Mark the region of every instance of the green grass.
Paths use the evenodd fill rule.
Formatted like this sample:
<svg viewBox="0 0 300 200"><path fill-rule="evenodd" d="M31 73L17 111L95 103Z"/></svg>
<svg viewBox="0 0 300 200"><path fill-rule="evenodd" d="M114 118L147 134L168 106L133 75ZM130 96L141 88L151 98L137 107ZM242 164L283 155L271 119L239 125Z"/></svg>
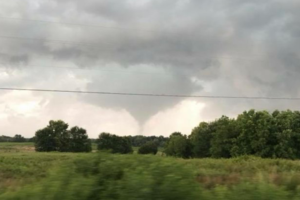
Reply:
<svg viewBox="0 0 300 200"><path fill-rule="evenodd" d="M59 153L13 153L0 153L0 193L10 188L14 189L19 187L25 184L29 184L42 179L46 177L49 170L66 162L70 160L76 159L86 155L85 154Z"/></svg>
<svg viewBox="0 0 300 200"><path fill-rule="evenodd" d="M33 142L19 142L21 143L17 142L0 142L0 146L32 146L33 148L34 144Z"/></svg>
<svg viewBox="0 0 300 200"><path fill-rule="evenodd" d="M95 151L97 150L97 144L96 143L92 143L92 150Z"/></svg>
<svg viewBox="0 0 300 200"><path fill-rule="evenodd" d="M300 161L296 161L280 159L264 159L248 156L230 159L192 159L188 160L155 155L116 155L93 153L36 153L32 151L27 151L25 147L32 147L32 143L23 144L9 143L0 143L0 147L12 149L9 151L0 151L0 199L45 199L71 199L75 200L82 199L191 199L244 200L261 199L300 200ZM84 190L81 195L76 192Z"/></svg>
<svg viewBox="0 0 300 200"><path fill-rule="evenodd" d="M0 152L34 152L34 143L26 142L22 143L8 142L0 142Z"/></svg>

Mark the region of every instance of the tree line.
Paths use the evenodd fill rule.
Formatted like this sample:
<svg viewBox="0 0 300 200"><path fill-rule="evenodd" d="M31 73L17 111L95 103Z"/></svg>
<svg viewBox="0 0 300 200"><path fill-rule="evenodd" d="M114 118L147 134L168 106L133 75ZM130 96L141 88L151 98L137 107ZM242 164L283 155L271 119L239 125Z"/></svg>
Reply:
<svg viewBox="0 0 300 200"><path fill-rule="evenodd" d="M161 136L160 137L150 136L152 137L141 136L125 136L123 137L115 135L108 133L101 133L96 141L98 150L103 151L103 150L108 151L112 153L117 153L124 154L131 153L133 152L132 145L134 138L137 138L138 140L143 139L144 141L138 144L140 145L134 147L140 147L137 152L140 154L156 154L161 143L160 143L159 139L165 140L167 139Z"/></svg>
<svg viewBox="0 0 300 200"><path fill-rule="evenodd" d="M0 136L0 142L33 142L34 140L34 138L26 138L21 135L17 134L16 135L12 137L6 136L4 135Z"/></svg>
<svg viewBox="0 0 300 200"><path fill-rule="evenodd" d="M152 136L148 137L144 136L126 136L122 137L108 133L101 133L97 139L89 139L86 130L82 128L76 126L68 129L69 125L61 120L55 121L51 120L48 125L44 128L36 132L34 137L35 147L36 151L41 152L49 152L53 151L64 152L92 152L92 141L96 143L98 150L103 151L108 151L112 153L116 153L125 154L134 152L132 146L137 147L141 147L138 153L143 154L156 154L158 150L158 147L162 147L168 139L160 135L160 137Z"/></svg>
<svg viewBox="0 0 300 200"><path fill-rule="evenodd" d="M246 155L253 155L265 158L277 158L296 159L300 158L300 111L279 111L277 110L273 112L249 110L242 113L235 118L231 118L224 116L210 122L202 122L196 127L192 131L190 135L184 135L178 132L171 134L169 138L152 136L148 137L144 136L126 136L122 137L108 133L101 133L95 141L98 150L124 154L133 152L133 147L139 147L138 153L143 154L156 154L159 147L164 147L164 151L165 155L186 158L204 158L208 157L217 158L228 158ZM91 143L91 139L89 139L85 129L76 126L68 130L68 124L60 120L56 121L50 121L48 126L43 129L37 131L35 135L35 143L36 151L84 152L89 152L92 150Z"/></svg>
<svg viewBox="0 0 300 200"><path fill-rule="evenodd" d="M277 110L273 112L249 110L244 112L234 119L224 116L211 122L201 122L198 126L194 128L189 136L178 133L172 133L165 147L165 152L167 155L186 158L203 158L207 157L220 158L227 158L245 155L253 155L265 158L277 158L296 159L300 158L300 111L279 111Z"/></svg>
<svg viewBox="0 0 300 200"><path fill-rule="evenodd" d="M147 143L154 143L159 147L164 147L168 139L168 137L160 136L148 136L138 135L136 136L128 136L129 140L130 140L133 147L140 147L146 144Z"/></svg>

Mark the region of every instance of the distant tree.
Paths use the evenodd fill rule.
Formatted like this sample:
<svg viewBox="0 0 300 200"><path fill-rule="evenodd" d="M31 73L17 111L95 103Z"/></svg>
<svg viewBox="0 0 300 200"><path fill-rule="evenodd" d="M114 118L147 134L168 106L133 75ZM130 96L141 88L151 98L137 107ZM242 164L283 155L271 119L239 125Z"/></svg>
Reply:
<svg viewBox="0 0 300 200"><path fill-rule="evenodd" d="M132 145L136 147L140 147L141 146L147 142L147 137L140 135L136 135L138 136L129 136L130 140Z"/></svg>
<svg viewBox="0 0 300 200"><path fill-rule="evenodd" d="M35 140L35 147L36 151L41 152L45 152L56 151L58 150L58 146L56 137L56 133L49 127L47 127L43 129L37 131L35 135L36 139Z"/></svg>
<svg viewBox="0 0 300 200"><path fill-rule="evenodd" d="M192 147L192 153L193 157L202 158L211 156L210 147L211 149L211 144L210 142L213 136L212 133L213 132L211 124L205 122L201 122L198 127L194 128L190 136L189 137Z"/></svg>
<svg viewBox="0 0 300 200"><path fill-rule="evenodd" d="M85 130L81 128L77 127L73 127L69 132L68 128L68 124L60 120L56 121L51 120L48 126L43 129L37 131L35 135L35 145L36 151L43 151L47 152L51 151L68 152L87 152L91 151L91 145Z"/></svg>
<svg viewBox="0 0 300 200"><path fill-rule="evenodd" d="M69 125L66 123L60 120L56 121L50 121L49 127L50 125L50 127L54 132L55 137L57 146L57 151L64 152L66 152L70 151L70 134L68 130L67 130Z"/></svg>
<svg viewBox="0 0 300 200"><path fill-rule="evenodd" d="M158 148L158 146L156 142L148 142L146 143L139 148L138 153L141 154L155 154L153 155L157 154Z"/></svg>
<svg viewBox="0 0 300 200"><path fill-rule="evenodd" d="M180 133L173 133L170 137L165 146L165 152L167 155L186 158L191 157L196 157L200 158L205 157L228 158L238 156L249 155L253 155L265 158L276 158L299 159L300 155L300 111L280 111L276 110L272 113L265 111L256 111L252 109L241 114L234 120L224 116L212 122L201 122L198 126L194 128L188 139Z"/></svg>
<svg viewBox="0 0 300 200"><path fill-rule="evenodd" d="M186 135L184 135L180 134L182 133L176 132L170 135L170 137L169 142L168 140L166 144L165 151L166 155L173 156L177 157L188 158L192 156L191 151L191 145Z"/></svg>
<svg viewBox="0 0 300 200"><path fill-rule="evenodd" d="M26 139L21 135L16 135L12 138L12 142L26 142Z"/></svg>
<svg viewBox="0 0 300 200"><path fill-rule="evenodd" d="M112 150L114 145L114 136L112 134L103 132L103 133L100 134L96 142L97 144L97 149L100 150Z"/></svg>
<svg viewBox="0 0 300 200"><path fill-rule="evenodd" d="M118 153L125 154L132 153L133 151L131 143L129 138L127 137L120 137L118 136L115 138L116 142L116 143L113 153Z"/></svg>
<svg viewBox="0 0 300 200"><path fill-rule="evenodd" d="M231 156L231 151L235 143L238 136L238 132L236 127L236 123L234 119L230 119L225 116L223 116L219 119L218 119L210 124L212 132L212 137L210 141L210 145L211 145L210 149L210 153L212 157L219 158L230 158Z"/></svg>
<svg viewBox="0 0 300 200"><path fill-rule="evenodd" d="M272 116L266 111L262 111L256 112L255 110L251 110L238 116L236 123L239 134L236 139L234 146L231 151L232 156L249 155L254 155L264 157L273 157L274 151L274 147L276 143L276 136L272 130L272 126L273 120Z"/></svg>
<svg viewBox="0 0 300 200"><path fill-rule="evenodd" d="M12 142L12 138L8 136L3 135L1 136L0 137L0 142Z"/></svg>
<svg viewBox="0 0 300 200"><path fill-rule="evenodd" d="M133 151L130 140L128 137L122 137L115 135L114 135L107 133L101 133L97 141L97 146L98 150L107 150L112 152L113 153L118 153L123 154L132 153Z"/></svg>
<svg viewBox="0 0 300 200"><path fill-rule="evenodd" d="M71 128L69 132L70 134L70 151L73 152L91 152L92 148L91 146L91 142L89 139L85 129L74 126L76 127Z"/></svg>
<svg viewBox="0 0 300 200"><path fill-rule="evenodd" d="M167 140L167 138L162 136L156 137L158 136L148 136L139 135L135 136L129 136L129 138L131 142L132 146L136 147L140 147L148 142L153 142L158 143L156 144L160 147L164 147L165 143Z"/></svg>
<svg viewBox="0 0 300 200"><path fill-rule="evenodd" d="M274 133L276 138L276 142L274 146L274 152L273 157L278 158L282 158L295 159L300 158L300 149L299 145L300 141L300 113L299 111L293 112L289 110L285 111L281 111L283 112L275 111L272 114L273 118L272 130Z"/></svg>
<svg viewBox="0 0 300 200"><path fill-rule="evenodd" d="M35 136L33 137L28 139L28 142L35 142Z"/></svg>

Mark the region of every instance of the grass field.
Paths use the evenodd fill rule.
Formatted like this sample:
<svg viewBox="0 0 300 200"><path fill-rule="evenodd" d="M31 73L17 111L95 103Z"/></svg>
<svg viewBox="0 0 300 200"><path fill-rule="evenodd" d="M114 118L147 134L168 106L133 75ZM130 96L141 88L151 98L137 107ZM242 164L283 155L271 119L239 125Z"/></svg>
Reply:
<svg viewBox="0 0 300 200"><path fill-rule="evenodd" d="M296 161L276 159L264 159L246 156L232 159L192 159L188 160L158 156L122 155L114 155L94 153L37 153L31 150L33 144L29 143L18 144L12 143L0 143L0 199L42 199L56 199L63 193L65 199L195 199L255 199L294 199L300 199L300 161ZM74 194L81 188L86 188L82 196ZM101 186L102 190L97 193L88 193ZM58 186L63 187L72 193L63 192ZM157 193L162 196L152 197Z"/></svg>
<svg viewBox="0 0 300 200"><path fill-rule="evenodd" d="M0 144L0 152L34 152L34 144L32 143L27 142L21 143L7 142L3 142L1 143Z"/></svg>

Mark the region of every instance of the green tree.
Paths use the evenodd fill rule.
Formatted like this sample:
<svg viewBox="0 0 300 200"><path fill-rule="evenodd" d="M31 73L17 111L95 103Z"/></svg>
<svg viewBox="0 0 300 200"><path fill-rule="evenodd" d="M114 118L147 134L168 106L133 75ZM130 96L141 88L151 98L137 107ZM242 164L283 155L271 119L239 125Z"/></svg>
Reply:
<svg viewBox="0 0 300 200"><path fill-rule="evenodd" d="M107 150L112 152L113 153L118 153L123 154L132 153L133 151L129 137L122 137L115 135L114 135L107 133L102 133L99 136L98 140L97 138L97 146L98 150Z"/></svg>
<svg viewBox="0 0 300 200"><path fill-rule="evenodd" d="M138 135L136 136L129 136L132 146L136 147L140 147L148 142L153 142L157 143L159 147L164 147L165 143L167 140L168 139L162 136L156 137L158 136L146 136Z"/></svg>
<svg viewBox="0 0 300 200"><path fill-rule="evenodd" d="M28 139L28 142L35 142L35 136L33 137Z"/></svg>
<svg viewBox="0 0 300 200"><path fill-rule="evenodd" d="M12 140L12 138L8 136L3 135L1 136L0 137L0 142L11 142Z"/></svg>
<svg viewBox="0 0 300 200"><path fill-rule="evenodd" d="M69 125L61 120L55 121L51 120L49 123L49 128L53 131L57 146L57 151L63 152L67 152L70 151L70 135L68 130L67 130Z"/></svg>
<svg viewBox="0 0 300 200"><path fill-rule="evenodd" d="M21 135L17 135L19 134L15 135L12 139L13 142L26 142L26 139Z"/></svg>
<svg viewBox="0 0 300 200"><path fill-rule="evenodd" d="M300 130L300 112L298 111L293 112L289 110L285 111L281 111L276 110L271 114L266 111L257 111L253 110L246 111L239 115L236 120L223 116L221 118L209 123L202 122L198 127L194 128L189 138L192 145L192 149L193 157L219 157L228 158L233 156L250 155L259 156L265 158L281 158L296 159L300 158Z"/></svg>
<svg viewBox="0 0 300 200"><path fill-rule="evenodd" d="M212 132L211 127L212 127L209 123L203 122L201 122L198 127L194 128L190 136L189 135L189 139L191 143L192 149L192 153L193 157L202 158L211 156L210 152L210 148L211 146L210 142L212 138Z"/></svg>
<svg viewBox="0 0 300 200"><path fill-rule="evenodd" d="M74 126L76 127L71 128L69 132L70 132L70 151L73 152L91 152L92 148L91 146L91 142L89 139L85 129Z"/></svg>
<svg viewBox="0 0 300 200"><path fill-rule="evenodd" d="M158 146L156 142L147 142L147 143L141 146L138 151L139 154L155 154L153 155L157 154L158 148Z"/></svg>
<svg viewBox="0 0 300 200"><path fill-rule="evenodd" d="M234 119L230 119L226 116L222 116L221 118L210 124L212 125L209 126L213 126L212 131L212 137L210 143L211 144L210 151L212 157L219 158L230 158L231 156L231 149L232 149L236 139L238 135L238 131L236 129L236 124Z"/></svg>
<svg viewBox="0 0 300 200"><path fill-rule="evenodd" d="M171 133L169 141L166 144L165 151L166 155L178 157L187 158L191 157L191 146L189 141L186 135L182 135L181 133L177 132L176 132L172 134Z"/></svg>
<svg viewBox="0 0 300 200"><path fill-rule="evenodd" d="M300 139L300 114L298 111L294 112L293 112L289 110L285 111L281 111L283 112L275 111L272 114L274 118L273 123L273 131L276 137L277 142L274 148L274 156L272 157L280 158L284 158L293 159L300 158L300 149L298 143L299 145Z"/></svg>
<svg viewBox="0 0 300 200"><path fill-rule="evenodd" d="M272 131L272 126L273 120L272 116L266 111L260 111L256 112L255 110L251 110L247 112L245 111L243 114L239 115L236 121L237 125L237 130L239 131L239 135L236 140L231 152L233 156L246 155L254 155L264 157L272 157L274 152L274 147L276 143L276 138Z"/></svg>
<svg viewBox="0 0 300 200"><path fill-rule="evenodd" d="M37 131L35 135L35 145L36 151L43 151L47 152L51 151L68 152L87 152L91 151L91 143L89 140L85 130L81 128L77 127L73 127L69 132L68 128L68 124L61 120L55 121L51 120L48 126L42 129Z"/></svg>
<svg viewBox="0 0 300 200"><path fill-rule="evenodd" d="M35 135L35 150L39 152L44 152L57 151L57 145L58 147L56 140L56 133L49 127L47 127L43 129L37 131Z"/></svg>

